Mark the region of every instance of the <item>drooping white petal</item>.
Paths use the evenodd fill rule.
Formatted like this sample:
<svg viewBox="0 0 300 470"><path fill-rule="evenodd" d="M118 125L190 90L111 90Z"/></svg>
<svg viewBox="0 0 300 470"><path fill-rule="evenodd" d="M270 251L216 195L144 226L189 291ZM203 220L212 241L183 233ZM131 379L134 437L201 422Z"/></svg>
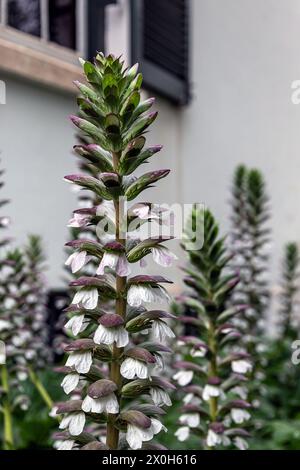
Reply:
<svg viewBox="0 0 300 470"><path fill-rule="evenodd" d="M219 387L213 386L215 385L206 384L203 390L202 395L203 400L208 401L212 397L216 397L220 396L220 391Z"/></svg>
<svg viewBox="0 0 300 470"><path fill-rule="evenodd" d="M112 345L115 341L118 348L124 347L128 344L129 340L129 336L127 330L123 326L113 327L108 328L103 326L104 325L99 325L95 332L94 337L94 343L99 344Z"/></svg>
<svg viewBox="0 0 300 470"><path fill-rule="evenodd" d="M185 386L189 384L192 381L194 373L193 371L185 371L181 370L183 371L178 371L173 377L173 379L177 381L180 386Z"/></svg>
<svg viewBox="0 0 300 470"><path fill-rule="evenodd" d="M71 414L71 418L69 424L69 431L71 435L77 436L81 434L84 428L85 422L85 414L82 412L76 412L78 413L73 413Z"/></svg>
<svg viewBox="0 0 300 470"><path fill-rule="evenodd" d="M198 413L188 413L181 415L179 418L179 422L184 425L186 425L192 428L195 428L199 426L200 422L200 414Z"/></svg>
<svg viewBox="0 0 300 470"><path fill-rule="evenodd" d="M126 439L131 449L136 450L141 448L144 441L150 441L154 435L158 434L162 430L167 431L160 421L154 418L151 418L151 425L149 428L143 429L136 426L128 423L126 435Z"/></svg>
<svg viewBox="0 0 300 470"><path fill-rule="evenodd" d="M128 379L132 379L136 376L142 379L146 379L148 376L148 370L147 365L143 362L133 358L128 357L122 362L120 370L122 376Z"/></svg>
<svg viewBox="0 0 300 470"><path fill-rule="evenodd" d="M251 416L250 415L246 410L241 409L237 409L233 408L231 411L231 416L233 421L237 424L241 424L244 422L249 420Z"/></svg>
<svg viewBox="0 0 300 470"><path fill-rule="evenodd" d="M222 443L222 439L220 435L216 434L213 430L209 429L207 436L206 442L208 447L214 447Z"/></svg>
<svg viewBox="0 0 300 470"><path fill-rule="evenodd" d="M65 439L67 440L57 441L54 446L57 450L72 450L72 449L74 445L75 441L70 439Z"/></svg>
<svg viewBox="0 0 300 470"><path fill-rule="evenodd" d="M83 411L88 412L96 413L100 414L104 412L112 414L118 413L119 409L119 405L115 394L113 392L107 396L96 399L94 399L87 395L83 401L82 406Z"/></svg>
<svg viewBox="0 0 300 470"><path fill-rule="evenodd" d="M67 395L73 391L78 385L80 379L80 375L75 372L72 372L66 375L61 383L61 385L64 391Z"/></svg>
<svg viewBox="0 0 300 470"><path fill-rule="evenodd" d="M136 426L133 425L128 423L127 428L126 435L126 439L131 449L135 450L140 449L141 449L143 442L143 438L142 440L143 435L142 430Z"/></svg>
<svg viewBox="0 0 300 470"><path fill-rule="evenodd" d="M242 438L238 436L236 437L235 437L233 441L235 446L240 450L247 450L249 446L245 439Z"/></svg>
<svg viewBox="0 0 300 470"><path fill-rule="evenodd" d="M82 329L85 316L84 314L79 314L81 315L76 315L69 319L67 323L65 324L65 328L71 330L74 336L76 336L84 329ZM88 325L84 325L85 328Z"/></svg>
<svg viewBox="0 0 300 470"><path fill-rule="evenodd" d="M242 360L238 360L232 361L231 365L233 372L243 374L250 372L252 369L252 365L249 361L241 359Z"/></svg>
<svg viewBox="0 0 300 470"><path fill-rule="evenodd" d="M182 426L184 427L179 427L175 433L175 435L180 442L182 442L186 441L189 437L190 432L190 428L187 426Z"/></svg>
<svg viewBox="0 0 300 470"><path fill-rule="evenodd" d="M159 387L151 387L150 390L150 394L153 401L156 406L162 406L166 405L167 406L171 406L172 404L172 402L167 392L161 388Z"/></svg>
<svg viewBox="0 0 300 470"><path fill-rule="evenodd" d="M109 268L113 270L115 270L117 265L118 259L118 254L113 253L109 252L105 252L100 263L98 268L96 272L97 275L103 275L105 272L105 268Z"/></svg>
<svg viewBox="0 0 300 470"><path fill-rule="evenodd" d="M160 303L171 300L169 296L165 289L161 286L158 286L155 288L151 286L136 285L132 285L129 289L127 295L127 300L130 306L137 306L135 307L142 306L143 302L148 303L153 303L157 302Z"/></svg>
<svg viewBox="0 0 300 470"><path fill-rule="evenodd" d="M12 325L9 321L1 319L0 320L0 332L5 330L9 329Z"/></svg>
<svg viewBox="0 0 300 470"><path fill-rule="evenodd" d="M65 265L69 266L70 264L71 268L73 274L77 272L86 264L87 260L87 252L85 251L78 251L80 252L75 252L69 256L65 263Z"/></svg>
<svg viewBox="0 0 300 470"><path fill-rule="evenodd" d="M167 248L163 246L152 247L152 253L154 261L161 266L165 267L169 267L172 265L173 261L177 259L177 256L174 254Z"/></svg>
<svg viewBox="0 0 300 470"><path fill-rule="evenodd" d="M130 266L125 254L121 254L118 259L116 270L117 275L118 275L121 277L127 277L131 272Z"/></svg>
<svg viewBox="0 0 300 470"><path fill-rule="evenodd" d="M67 226L76 228L85 227L90 221L91 217L90 215L75 213L74 214L73 218L70 219Z"/></svg>
<svg viewBox="0 0 300 470"><path fill-rule="evenodd" d="M91 351L79 351L81 352L75 351L77 352L71 352L67 360L66 365L66 366L71 367L75 366L74 367L76 371L80 374L85 374L89 371L92 364L92 355Z"/></svg>
<svg viewBox="0 0 300 470"><path fill-rule="evenodd" d="M152 331L154 336L158 341L163 343L164 342L166 338L173 338L176 336L175 335L171 328L162 320L158 319L159 320L154 320L152 323Z"/></svg>
<svg viewBox="0 0 300 470"><path fill-rule="evenodd" d="M84 308L93 310L97 307L98 301L98 292L97 288L81 288L75 295L73 299L72 304L82 304Z"/></svg>

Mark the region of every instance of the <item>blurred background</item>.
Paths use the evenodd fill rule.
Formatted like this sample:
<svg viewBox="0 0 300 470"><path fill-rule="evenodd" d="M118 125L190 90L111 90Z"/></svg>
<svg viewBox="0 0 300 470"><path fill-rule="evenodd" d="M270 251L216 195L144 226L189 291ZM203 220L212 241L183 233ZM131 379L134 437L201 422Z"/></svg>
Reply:
<svg viewBox="0 0 300 470"><path fill-rule="evenodd" d="M0 146L2 166L6 171L5 197L11 198L10 211L13 235L18 243L23 242L28 233L39 233L43 238L47 254L49 287L54 290L63 287L64 244L68 238L67 222L78 198L63 180L63 176L76 171L76 160L71 153L75 142L74 131L67 118L68 114L76 112L76 90L71 81L82 77L77 57L92 58L96 50L122 55L128 64L139 62L144 76L144 94L156 97L160 116L151 135L151 141L165 145L158 166L172 169L171 175L155 192L156 201L169 203L182 202L203 202L212 209L226 231L229 219L228 193L234 167L240 162L260 168L265 174L272 207L276 207L272 217L274 248L271 263L274 290L278 277L280 248L286 240L300 240L300 219L297 214L300 195L300 141L299 137L300 107L291 102L292 82L300 77L300 51L299 47L300 3L296 0L263 0L65 0L0 0L0 78L6 85L6 104L0 105ZM181 274L175 267L172 276L179 281Z"/></svg>

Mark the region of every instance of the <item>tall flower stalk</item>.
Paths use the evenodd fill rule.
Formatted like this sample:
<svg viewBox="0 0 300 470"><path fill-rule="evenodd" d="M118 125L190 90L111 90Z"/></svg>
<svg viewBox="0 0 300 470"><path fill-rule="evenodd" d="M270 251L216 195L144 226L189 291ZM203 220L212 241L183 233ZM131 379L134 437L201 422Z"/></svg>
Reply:
<svg viewBox="0 0 300 470"><path fill-rule="evenodd" d="M28 342L30 346L26 353L27 361L27 371L32 382L40 394L46 405L51 409L53 405L52 399L39 378L38 372L51 363L52 359L52 354L48 344L47 312L46 303L46 280L44 275L45 263L45 256L43 250L41 237L35 235L29 235L27 244L24 249L24 254L25 268L24 279L25 289L29 289L23 309L23 314L25 321L25 326L31 333L31 338Z"/></svg>
<svg viewBox="0 0 300 470"><path fill-rule="evenodd" d="M298 348L299 330L299 321L298 317L300 284L299 280L300 272L300 265L299 250L296 243L288 243L284 249L282 264L281 284L279 313L278 336L270 340L268 350L266 356L268 362L264 384L267 393L265 397L268 407L262 407L270 413L264 418L269 423L270 418L275 421L281 419L286 420L287 426L293 426L293 420L298 424L299 414L299 400L298 400L300 385L299 365L293 361L293 350Z"/></svg>
<svg viewBox="0 0 300 470"><path fill-rule="evenodd" d="M202 446L207 449L220 449L232 446L242 449L247 448L246 438L249 434L245 427L250 417L248 410L246 378L252 367L249 356L241 344L241 334L232 322L244 309L245 305L227 306L230 297L239 280L238 275L227 273L231 257L226 252L224 238L220 238L218 226L211 212L207 210L203 211L195 207L192 212L186 231L190 241L190 227L196 227L199 220L203 219L204 229L204 243L201 249L186 251L191 265L184 269L186 275L184 282L191 290L191 294L180 297L184 312L188 308L194 312L194 316L184 316L179 317L183 324L192 326L194 331L179 338L183 359L173 364L177 371L174 376L184 393L182 413L179 419L180 426L176 433L179 441L185 441L193 434L201 439ZM187 246L184 241L183 248Z"/></svg>
<svg viewBox="0 0 300 470"><path fill-rule="evenodd" d="M102 448L117 449L127 447L134 449L140 448L164 428L158 418L163 412L160 406L169 401L166 389L173 386L155 375L155 370L163 365L162 353L172 351L159 342L146 341L135 346L134 335L142 331L150 331L161 341L173 334L165 321L172 315L162 310L148 310L143 306L148 303L165 301L170 298L163 284L171 282L161 276L137 275L130 277L131 265L138 262L144 266L144 257L151 253L158 264L168 266L174 257L162 243L169 237L161 237L142 239L138 229L142 224L156 222L161 210L147 202L124 208L124 200L132 201L146 189L168 174L169 170L152 171L137 177L133 176L134 171L160 150L161 146L145 148L145 132L158 115L149 111L153 103L153 99L141 101L140 90L142 78L135 66L127 70L120 59L98 53L94 63L81 61L88 86L77 82L81 95L78 99L81 116L70 116L73 122L88 139L86 144L76 145L75 150L86 161L90 169L87 173L66 176L66 180L91 192L92 198L97 197L105 202L73 212L78 228L84 230L89 226L97 235L97 239L79 237L66 245L75 250L68 261L74 274L91 264L92 274L82 276L71 282L71 287L77 290L68 311L70 318L66 326L78 338L67 346L68 358L64 370L68 373L61 384L68 395L76 390L79 399L58 405L58 414L64 415L59 428L68 430L59 434L57 447L61 449L81 448L92 449ZM106 428L104 439L101 433L105 422ZM108 374L102 364L107 364ZM91 167L95 173L91 177Z"/></svg>
<svg viewBox="0 0 300 470"><path fill-rule="evenodd" d="M231 218L232 222L231 236L232 240L232 249L234 256L232 264L234 270L239 270L240 282L232 295L232 304L247 304L243 317L238 323L244 334L243 337L248 349L253 357L254 363L254 374L256 367L256 357L262 352L263 346L261 339L265 331L266 312L270 295L268 284L268 265L269 259L268 250L270 229L268 223L270 216L265 182L261 172L255 169L248 169L242 165L236 169L233 181L231 202L232 208Z"/></svg>
<svg viewBox="0 0 300 470"><path fill-rule="evenodd" d="M298 326L296 323L296 314L299 309L299 298L298 298L300 283L299 284L300 270L300 263L299 250L296 243L289 243L285 246L282 267L282 273L281 286L279 318L280 336L285 339L292 341L298 338Z"/></svg>
<svg viewBox="0 0 300 470"><path fill-rule="evenodd" d="M3 416L4 430L3 428L4 449L9 450L14 448L14 441L12 421L12 413L10 399L9 401L10 388L7 365L6 364L6 355L5 332L9 325L7 321L3 316L3 312L5 311L5 305L4 307L6 287L4 278L5 270L7 266L7 261L5 253L3 253L3 248L6 247L9 241L8 238L4 237L0 241L1 258L0 259L0 272L1 276L0 287L0 338L1 342L0 349L0 360L1 382L0 403ZM0 216L0 228L5 229L10 225L10 219L5 215ZM1 208L9 202L7 199L0 199L0 206ZM2 180L0 183L1 188L4 184ZM5 172L1 169L0 176Z"/></svg>

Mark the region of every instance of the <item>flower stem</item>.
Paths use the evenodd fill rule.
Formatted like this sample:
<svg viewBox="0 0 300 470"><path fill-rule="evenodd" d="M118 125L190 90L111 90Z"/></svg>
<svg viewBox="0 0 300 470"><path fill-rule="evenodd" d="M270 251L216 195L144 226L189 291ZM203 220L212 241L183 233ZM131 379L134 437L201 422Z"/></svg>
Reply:
<svg viewBox="0 0 300 470"><path fill-rule="evenodd" d="M43 400L50 410L53 408L53 402L50 396L42 383L39 379L38 377L31 367L29 365L28 369L29 373L29 376L33 384L36 388Z"/></svg>
<svg viewBox="0 0 300 470"><path fill-rule="evenodd" d="M209 367L209 377L212 377L217 376L217 350L215 338L215 326L213 322L214 321L210 321L209 334L209 344L211 355L211 357ZM218 398L216 397L211 397L209 400L210 418L211 422L217 421L216 420L218 412Z"/></svg>
<svg viewBox="0 0 300 470"><path fill-rule="evenodd" d="M121 403L121 394L120 394L122 383L122 377L120 371L120 358L123 352L123 348L118 348L114 343L113 350L113 359L110 368L110 378L118 387L117 397L120 406ZM116 278L116 291L117 295L116 304L116 313L125 319L127 302L126 299L126 293L127 277L121 277L117 275ZM116 416L118 415L110 414L108 415L107 430L107 446L111 449L118 449L119 439L119 429L115 426ZM124 246L125 246L125 241L121 234L120 208L119 201L115 200L114 204L116 216L116 241ZM119 158L118 154L113 155L114 168L117 172Z"/></svg>
<svg viewBox="0 0 300 470"><path fill-rule="evenodd" d="M9 400L9 387L8 374L7 369L5 365L2 366L1 375L2 386L4 393L3 407L4 423L4 450L13 450L14 444L12 422L11 410Z"/></svg>

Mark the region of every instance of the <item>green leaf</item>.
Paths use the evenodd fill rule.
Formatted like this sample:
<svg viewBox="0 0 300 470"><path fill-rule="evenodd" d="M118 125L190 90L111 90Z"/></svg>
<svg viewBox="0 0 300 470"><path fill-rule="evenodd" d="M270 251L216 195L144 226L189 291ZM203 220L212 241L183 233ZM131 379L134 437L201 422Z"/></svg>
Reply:
<svg viewBox="0 0 300 470"><path fill-rule="evenodd" d="M154 183L159 180L165 177L169 174L170 170L159 170L157 171L153 171L145 174L136 179L134 182L127 187L125 191L125 195L129 201L137 197L141 192L150 187Z"/></svg>

